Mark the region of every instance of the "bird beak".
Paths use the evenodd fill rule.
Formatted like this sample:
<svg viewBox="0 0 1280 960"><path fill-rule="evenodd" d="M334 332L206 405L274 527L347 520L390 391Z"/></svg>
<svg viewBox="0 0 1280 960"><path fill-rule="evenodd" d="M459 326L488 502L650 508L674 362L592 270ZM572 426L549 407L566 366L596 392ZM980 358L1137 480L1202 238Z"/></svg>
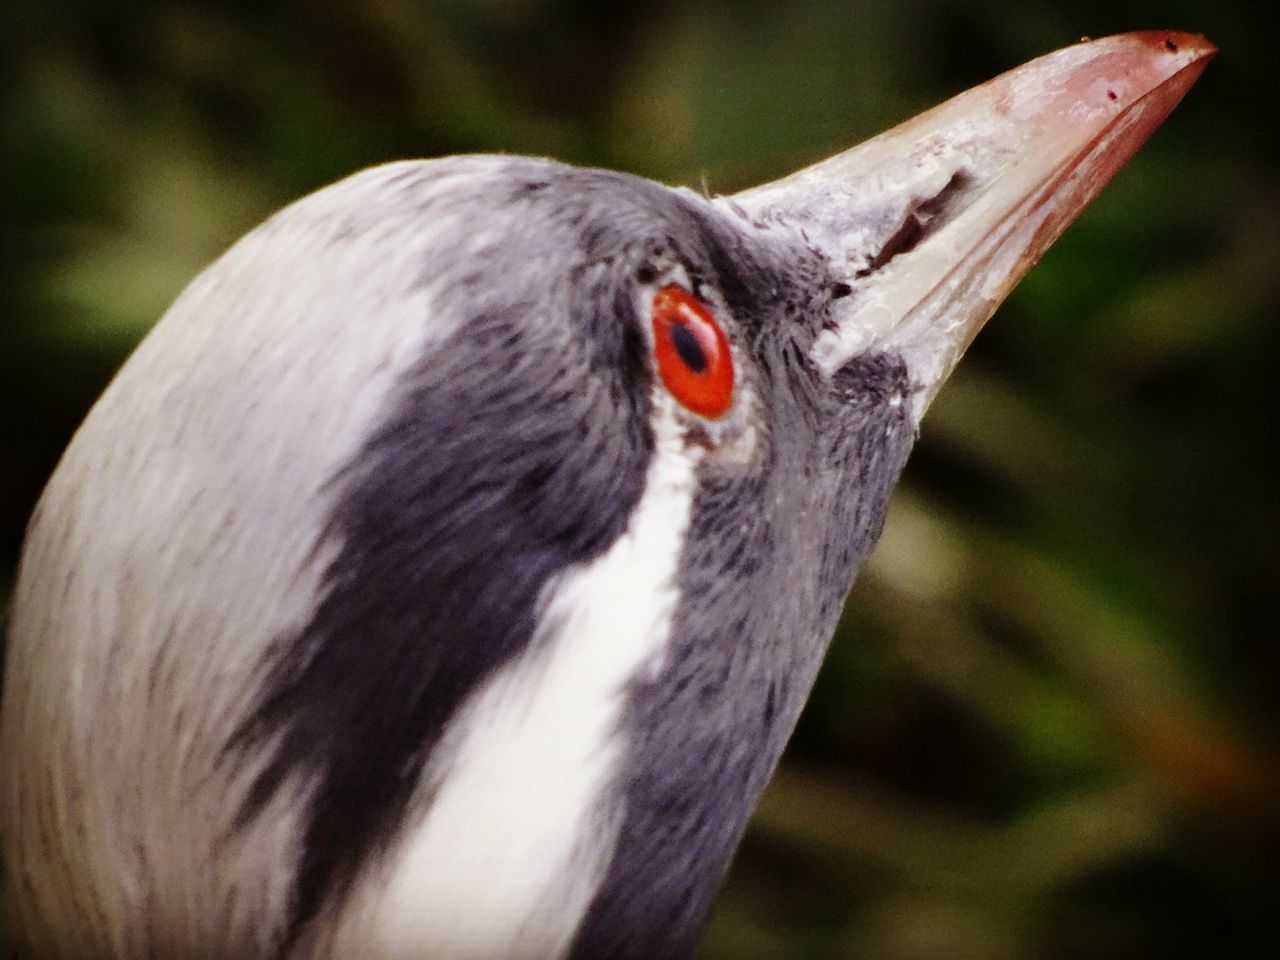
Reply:
<svg viewBox="0 0 1280 960"><path fill-rule="evenodd" d="M978 331L1021 278L1173 109L1217 51L1203 37L1185 33L1139 32L1088 41L1043 56L964 93L856 147L778 181L737 194L729 199L753 220L797 223L809 243L827 255L852 292L833 302L835 325L816 339L810 358L828 375L868 348L902 353L918 389L915 412L920 416Z"/></svg>

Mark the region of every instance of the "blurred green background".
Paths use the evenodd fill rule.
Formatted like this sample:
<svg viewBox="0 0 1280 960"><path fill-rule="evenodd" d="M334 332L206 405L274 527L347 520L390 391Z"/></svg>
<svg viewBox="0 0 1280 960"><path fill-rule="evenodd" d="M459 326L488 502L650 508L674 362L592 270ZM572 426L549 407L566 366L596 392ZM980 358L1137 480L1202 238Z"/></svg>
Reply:
<svg viewBox="0 0 1280 960"><path fill-rule="evenodd" d="M543 154L727 192L785 172L857 141L980 80L1086 35L1165 27L1205 32L1223 51L1183 105L998 313L928 417L880 547L860 581L805 718L736 863L703 951L703 957L1044 958L1230 955L1274 938L1280 907L1280 615L1280 517L1274 472L1280 429L1280 153L1275 132L1280 79L1276 23L1261 5L1115 0L1102 11L1063 2L653 2L631 6L564 0L168 3L10 0L0 11L0 587L7 596L25 519L63 444L107 379L184 283L232 240L282 203L365 165L394 158L485 151Z"/></svg>

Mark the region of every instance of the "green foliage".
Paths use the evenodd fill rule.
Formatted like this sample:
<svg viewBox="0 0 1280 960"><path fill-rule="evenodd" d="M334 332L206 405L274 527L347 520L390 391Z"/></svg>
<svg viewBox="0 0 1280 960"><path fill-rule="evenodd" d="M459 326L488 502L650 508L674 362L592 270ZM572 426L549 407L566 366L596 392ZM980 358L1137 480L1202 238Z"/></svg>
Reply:
<svg viewBox="0 0 1280 960"><path fill-rule="evenodd" d="M704 952L707 958L870 956L879 958L1146 957L1228 952L1261 936L1280 904L1279 648L1280 518L1275 490L1280 334L1280 160L1272 131L1280 74L1262 7L1116 0L1102 12L1041 0L973 7L939 0L655 3L626 7L569 0L265 4L27 2L0 11L0 377L0 540L0 581L10 582L24 521L60 449L114 369L186 281L229 242L280 204L361 166L398 157L476 151L539 153L727 191L767 178L855 142L972 83L1082 36L1165 25L1207 33L1223 51L1181 108L996 316L930 414L877 554L863 575L800 730L737 861Z"/></svg>

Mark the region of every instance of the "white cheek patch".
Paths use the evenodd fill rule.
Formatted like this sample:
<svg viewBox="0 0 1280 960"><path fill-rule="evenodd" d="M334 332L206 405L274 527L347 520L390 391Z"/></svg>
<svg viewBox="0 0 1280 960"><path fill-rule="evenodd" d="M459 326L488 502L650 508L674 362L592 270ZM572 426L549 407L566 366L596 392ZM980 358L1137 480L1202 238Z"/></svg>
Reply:
<svg viewBox="0 0 1280 960"><path fill-rule="evenodd" d="M609 791L627 755L621 715L630 679L660 667L678 597L676 576L693 502L700 448L686 444L671 399L657 396L654 451L643 492L624 534L597 560L567 571L546 585L536 634L526 653L502 670L459 711L424 782L425 817L374 874L356 889L348 919L338 933L336 956L393 958L554 957L568 949L610 861L624 812Z"/></svg>

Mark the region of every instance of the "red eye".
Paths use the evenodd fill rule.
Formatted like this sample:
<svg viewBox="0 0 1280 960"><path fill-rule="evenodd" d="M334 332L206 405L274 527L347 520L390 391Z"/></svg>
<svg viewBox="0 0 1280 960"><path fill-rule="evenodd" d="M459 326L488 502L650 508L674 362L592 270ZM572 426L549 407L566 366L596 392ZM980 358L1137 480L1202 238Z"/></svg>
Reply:
<svg viewBox="0 0 1280 960"><path fill-rule="evenodd" d="M667 285L656 293L652 308L655 355L659 375L667 389L678 402L693 412L710 419L720 418L728 409L733 397L734 375L732 356L726 335L707 309L694 295L677 285Z"/></svg>

